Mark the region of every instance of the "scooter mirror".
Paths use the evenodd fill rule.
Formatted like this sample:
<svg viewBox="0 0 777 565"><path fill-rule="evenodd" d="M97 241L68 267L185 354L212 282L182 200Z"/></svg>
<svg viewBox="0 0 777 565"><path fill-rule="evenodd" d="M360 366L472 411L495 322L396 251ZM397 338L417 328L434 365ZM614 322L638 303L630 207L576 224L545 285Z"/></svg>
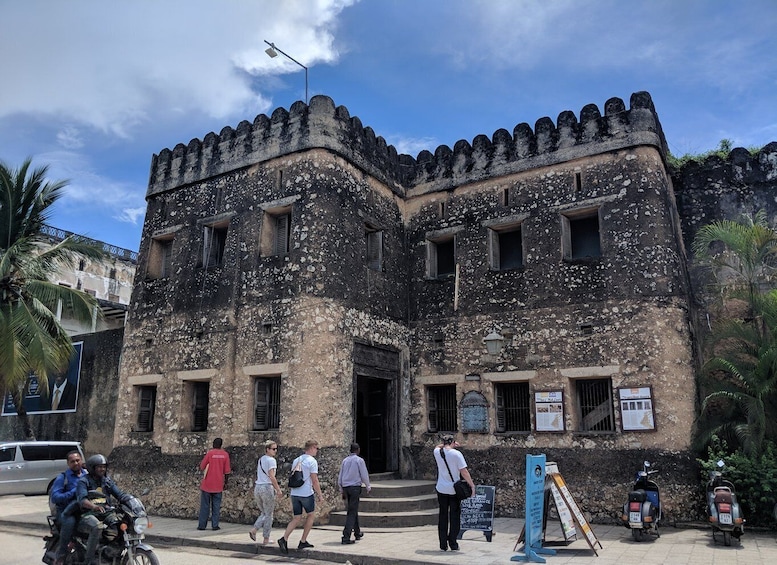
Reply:
<svg viewBox="0 0 777 565"><path fill-rule="evenodd" d="M723 460L719 460L717 461L717 465L719 468L723 468L725 465Z"/></svg>
<svg viewBox="0 0 777 565"><path fill-rule="evenodd" d="M646 461L644 461L644 465L645 467L649 467L651 466L650 462Z"/></svg>

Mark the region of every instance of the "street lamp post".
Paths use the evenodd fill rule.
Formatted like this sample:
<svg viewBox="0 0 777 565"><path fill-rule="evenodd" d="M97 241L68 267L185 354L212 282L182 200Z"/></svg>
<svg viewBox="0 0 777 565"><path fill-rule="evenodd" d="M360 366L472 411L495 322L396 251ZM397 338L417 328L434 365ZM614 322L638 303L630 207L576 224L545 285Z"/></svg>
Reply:
<svg viewBox="0 0 777 565"><path fill-rule="evenodd" d="M274 43L264 40L265 43L269 45L269 46L265 51L269 57L274 58L280 53L304 69L305 73L305 99L306 105L308 102L308 67L304 65L280 49L276 47Z"/></svg>

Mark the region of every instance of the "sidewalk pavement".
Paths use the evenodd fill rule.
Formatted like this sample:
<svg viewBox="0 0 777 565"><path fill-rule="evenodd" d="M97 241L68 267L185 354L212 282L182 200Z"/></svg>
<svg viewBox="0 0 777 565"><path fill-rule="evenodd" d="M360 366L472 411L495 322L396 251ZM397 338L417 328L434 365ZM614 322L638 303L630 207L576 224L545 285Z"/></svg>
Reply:
<svg viewBox="0 0 777 565"><path fill-rule="evenodd" d="M221 531L198 531L196 519L187 520L150 516L153 526L147 533L148 543L163 546L194 546L260 555L275 562L295 563L297 558L305 558L360 565L413 565L441 563L462 565L508 563L514 555L524 555L515 549L524 520L508 518L496 518L491 543L480 531L466 531L460 543L460 551L439 551L436 526L365 529L363 540L351 545L341 545L342 528L333 526L316 526L307 539L316 547L300 551L295 550L301 535L301 528L290 535L288 556L282 556L276 543L267 548L261 548L248 537L249 525L221 522ZM632 564L703 565L723 564L774 565L777 561L777 537L774 532L746 532L741 544L733 540L731 548L723 546L720 534L716 545L708 528L694 528L664 527L660 538L650 537L648 541L634 542L628 530L621 526L592 524L592 529L603 547L592 551L582 535L568 546L554 547L556 555L546 557L547 563L561 565L571 564L610 565ZM48 508L46 496L2 496L0 500L0 529L11 527L46 532ZM563 540L558 523L549 522L546 537L547 542ZM272 539L277 540L284 532L275 527Z"/></svg>

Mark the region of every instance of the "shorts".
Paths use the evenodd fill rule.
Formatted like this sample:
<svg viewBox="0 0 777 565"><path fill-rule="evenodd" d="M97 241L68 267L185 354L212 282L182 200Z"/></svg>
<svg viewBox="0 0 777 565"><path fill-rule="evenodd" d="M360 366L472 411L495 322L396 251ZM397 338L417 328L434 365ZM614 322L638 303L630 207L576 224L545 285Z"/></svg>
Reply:
<svg viewBox="0 0 777 565"><path fill-rule="evenodd" d="M295 516L301 515L303 509L309 514L313 513L315 509L315 501L314 494L306 497L292 496L291 498L293 514Z"/></svg>

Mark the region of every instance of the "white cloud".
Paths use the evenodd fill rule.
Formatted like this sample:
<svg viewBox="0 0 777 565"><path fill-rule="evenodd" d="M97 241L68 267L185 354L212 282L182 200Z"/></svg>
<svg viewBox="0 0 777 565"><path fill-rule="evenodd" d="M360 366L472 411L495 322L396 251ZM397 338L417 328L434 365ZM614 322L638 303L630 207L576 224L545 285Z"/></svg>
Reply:
<svg viewBox="0 0 777 565"><path fill-rule="evenodd" d="M138 221L143 219L146 211L146 207L144 205L143 207L133 208L127 208L122 210L120 214L114 217L118 220L122 222L129 223L134 225L138 225Z"/></svg>
<svg viewBox="0 0 777 565"><path fill-rule="evenodd" d="M64 126L57 134L57 142L63 147L67 149L80 149L84 144L81 133L78 128L71 126Z"/></svg>
<svg viewBox="0 0 777 565"><path fill-rule="evenodd" d="M432 137L412 138L408 137L390 136L386 139L388 144L393 145L399 154L407 154L416 157L422 150L427 150L433 153L440 144L436 139Z"/></svg>
<svg viewBox="0 0 777 565"><path fill-rule="evenodd" d="M309 64L335 60L332 35L338 13L354 2L347 0L314 0L287 2L222 0L218 2L191 0L108 2L101 0L7 2L3 6L4 31L0 36L0 66L3 70L4 86L0 91L0 117L22 113L65 120L129 138L137 127L164 119L168 113L193 113L222 118L265 111L271 104L266 95L253 90L263 83L250 77L293 70L291 62L268 58L263 51L264 37L283 45L285 41L294 45L295 56ZM66 133L60 139L66 144L76 139Z"/></svg>

